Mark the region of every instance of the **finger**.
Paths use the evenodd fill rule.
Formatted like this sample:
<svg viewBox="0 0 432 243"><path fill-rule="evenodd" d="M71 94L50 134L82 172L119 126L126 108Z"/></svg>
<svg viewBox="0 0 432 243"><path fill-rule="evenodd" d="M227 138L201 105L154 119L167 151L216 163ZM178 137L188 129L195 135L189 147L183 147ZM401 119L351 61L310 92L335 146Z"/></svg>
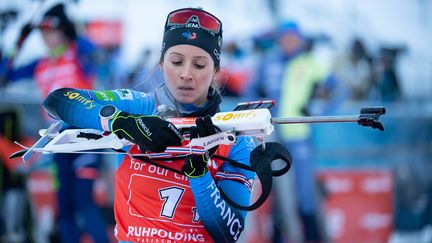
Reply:
<svg viewBox="0 0 432 243"><path fill-rule="evenodd" d="M123 138L127 139L128 141L128 139L124 137L126 136L123 136L123 134L119 132L115 133L114 133L119 139L123 139Z"/></svg>
<svg viewBox="0 0 432 243"><path fill-rule="evenodd" d="M191 128L190 126L190 140L192 140L194 138L198 138L198 128L196 126L192 126Z"/></svg>
<svg viewBox="0 0 432 243"><path fill-rule="evenodd" d="M150 145L146 146L145 147L149 149L151 152L155 152L158 153L163 152L165 151L167 146L166 145L162 139Z"/></svg>
<svg viewBox="0 0 432 243"><path fill-rule="evenodd" d="M206 125L205 125L203 117L198 117L196 120L196 126L198 130L199 137L203 137L208 136L208 134L206 129Z"/></svg>
<svg viewBox="0 0 432 243"><path fill-rule="evenodd" d="M145 153L149 151L153 151L144 146L138 145L139 150L143 153Z"/></svg>
<svg viewBox="0 0 432 243"><path fill-rule="evenodd" d="M161 136L151 142L147 147L153 152L163 152L166 150L167 146L170 146L172 142L172 141L169 140L164 132L161 132ZM178 144L173 144L173 146L176 145Z"/></svg>
<svg viewBox="0 0 432 243"><path fill-rule="evenodd" d="M165 141L168 146L180 146L181 144L181 139L175 132L170 129L163 129L161 132L160 137Z"/></svg>
<svg viewBox="0 0 432 243"><path fill-rule="evenodd" d="M167 128L173 132L179 139L180 141L182 140L182 136L181 132L177 129L173 123L166 121L165 121L167 124Z"/></svg>
<svg viewBox="0 0 432 243"><path fill-rule="evenodd" d="M133 143L136 143L135 139L132 137L122 129L123 130L117 130L115 134L121 139L125 139Z"/></svg>
<svg viewBox="0 0 432 243"><path fill-rule="evenodd" d="M207 136L210 135L212 135L216 133L215 126L214 126L210 116L208 115L204 117L203 121L205 126L205 130L207 131Z"/></svg>

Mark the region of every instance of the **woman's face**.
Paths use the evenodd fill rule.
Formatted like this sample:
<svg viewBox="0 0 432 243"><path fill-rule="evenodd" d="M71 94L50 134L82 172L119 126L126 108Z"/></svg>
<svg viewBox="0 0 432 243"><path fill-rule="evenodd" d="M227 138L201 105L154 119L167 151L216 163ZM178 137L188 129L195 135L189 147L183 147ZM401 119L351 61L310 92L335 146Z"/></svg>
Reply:
<svg viewBox="0 0 432 243"><path fill-rule="evenodd" d="M210 55L201 48L189 45L176 45L169 48L166 52L161 66L164 76L166 85L171 93L178 102L188 104L193 104L199 106L203 105L206 101L209 87L216 74L216 70L214 66L214 62Z"/></svg>
<svg viewBox="0 0 432 243"><path fill-rule="evenodd" d="M304 46L304 42L303 41L298 35L299 34L289 33L290 32L283 34L284 35L280 37L278 41L281 48L286 54L292 54L299 50Z"/></svg>
<svg viewBox="0 0 432 243"><path fill-rule="evenodd" d="M65 36L62 31L63 30L52 28L41 28L42 35L45 42L49 49L53 49L63 44L67 41Z"/></svg>

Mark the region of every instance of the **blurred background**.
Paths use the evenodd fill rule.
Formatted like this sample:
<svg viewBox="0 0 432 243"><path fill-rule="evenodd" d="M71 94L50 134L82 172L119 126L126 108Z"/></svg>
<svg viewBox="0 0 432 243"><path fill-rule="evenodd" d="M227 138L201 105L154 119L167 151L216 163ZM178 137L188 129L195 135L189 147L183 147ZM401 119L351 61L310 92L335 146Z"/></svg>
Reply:
<svg viewBox="0 0 432 243"><path fill-rule="evenodd" d="M275 179L272 195L262 207L247 216L247 227L240 242L432 242L432 85L432 0L384 0L378 1L330 0L326 1L298 0L231 0L183 1L163 0L155 1L133 0L64 0L67 13L78 33L93 42L97 48L94 58L97 89L129 88L149 92L162 81L158 67L163 27L167 13L180 7L201 7L219 17L223 23L224 38L222 58L222 71L216 81L224 98L222 110L232 110L238 102L274 98L278 104L272 110L274 116L331 115L358 115L362 107L384 106L387 112L381 119L385 127L384 132L350 123L315 124L308 126L279 125L270 140L279 140L292 151L295 168L285 176ZM0 69L0 162L0 242L61 242L58 236L56 182L51 159L48 155L28 164L7 158L10 153L19 149L12 141L30 144L39 138L38 130L48 127L41 106L43 96L33 78L25 78L15 82L8 80L7 72L48 54L48 50L38 29L33 29L22 39L25 25L39 23L45 11L60 1L40 0L1 0L0 5L0 42L1 60L9 60ZM93 186L93 196L107 224L106 231L113 243L113 184L115 156L104 156L99 176ZM80 242L96 242L83 229ZM77 218L78 226L84 225L84 219Z"/></svg>

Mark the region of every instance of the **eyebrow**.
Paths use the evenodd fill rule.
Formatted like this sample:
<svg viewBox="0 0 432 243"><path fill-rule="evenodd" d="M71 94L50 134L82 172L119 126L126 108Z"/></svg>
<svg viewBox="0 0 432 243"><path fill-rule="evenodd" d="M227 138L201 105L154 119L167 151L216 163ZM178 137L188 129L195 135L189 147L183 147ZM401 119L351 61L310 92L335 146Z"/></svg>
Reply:
<svg viewBox="0 0 432 243"><path fill-rule="evenodd" d="M169 55L173 55L174 54L182 56L185 56L183 54L176 52L172 52L170 53L169 54ZM206 56L193 56L193 58L203 58L208 59L208 57Z"/></svg>

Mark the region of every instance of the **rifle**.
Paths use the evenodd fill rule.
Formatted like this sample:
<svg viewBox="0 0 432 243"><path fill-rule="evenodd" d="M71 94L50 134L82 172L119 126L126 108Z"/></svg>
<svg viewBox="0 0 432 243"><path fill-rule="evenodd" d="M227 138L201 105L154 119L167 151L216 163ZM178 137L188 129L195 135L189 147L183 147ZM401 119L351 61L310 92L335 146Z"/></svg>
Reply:
<svg viewBox="0 0 432 243"><path fill-rule="evenodd" d="M354 122L363 126L368 126L383 131L384 127L378 118L385 113L385 107L376 107L362 108L359 115L338 116L277 117L272 117L269 109L276 103L272 100L239 103L233 111L216 113L212 118L212 123L221 130L216 134L205 137L195 138L191 140L183 146L169 146L163 153L148 153L134 154L121 150L124 146L133 145L128 140L119 138L113 133L91 129L66 129L62 131L62 122L53 123L48 129L40 131L41 138L29 148L15 142L24 149L11 154L10 158L21 157L24 162L29 161L35 153L49 154L56 153L88 153L111 154L122 154L148 162L155 160L169 160L180 159L191 154L204 154L208 150L222 144L229 145L235 143L237 136L250 136L255 137L262 143L251 152L251 167L227 158L215 155L215 158L223 159L238 167L256 172L263 188L261 197L251 206L238 205L221 192L222 196L232 205L242 210L253 210L257 208L263 203L271 191L272 177L282 175L290 169L292 161L289 151L277 142L266 143L264 137L274 132L274 124L322 123L343 122ZM185 139L189 138L186 130L195 125L195 118L191 117L168 118L184 135ZM276 171L271 169L271 162L279 159L286 163L285 167ZM115 152L103 151L93 151L102 149L113 149Z"/></svg>
<svg viewBox="0 0 432 243"><path fill-rule="evenodd" d="M378 118L385 113L385 107L376 107L362 108L359 115L329 116L282 117L271 117L270 109L274 104L274 100L269 101L259 101L239 103L233 111L223 112L216 113L212 118L213 124L220 129L219 133L206 137L192 139L186 146L169 146L163 153L150 153L142 154L142 156L154 157L167 156L174 154L203 154L207 150L222 144L234 144L237 136L252 136L257 138L264 144L264 137L271 134L274 130L274 124L324 123L353 122L363 126L368 126L383 131L384 127ZM25 149L17 152L9 156L12 158L21 157L24 162L27 162L35 152L44 154L57 153L84 153L89 150L106 149L110 149L119 150L125 146L132 145L127 139L119 139L115 134L93 129L67 129L62 131L62 122L55 122L47 129L43 129L39 131L41 137L31 148L18 144ZM172 118L166 119L176 126L176 128L182 131L195 125L195 118L191 117L183 117L181 118ZM93 151L90 153L102 153L107 154L107 152Z"/></svg>

